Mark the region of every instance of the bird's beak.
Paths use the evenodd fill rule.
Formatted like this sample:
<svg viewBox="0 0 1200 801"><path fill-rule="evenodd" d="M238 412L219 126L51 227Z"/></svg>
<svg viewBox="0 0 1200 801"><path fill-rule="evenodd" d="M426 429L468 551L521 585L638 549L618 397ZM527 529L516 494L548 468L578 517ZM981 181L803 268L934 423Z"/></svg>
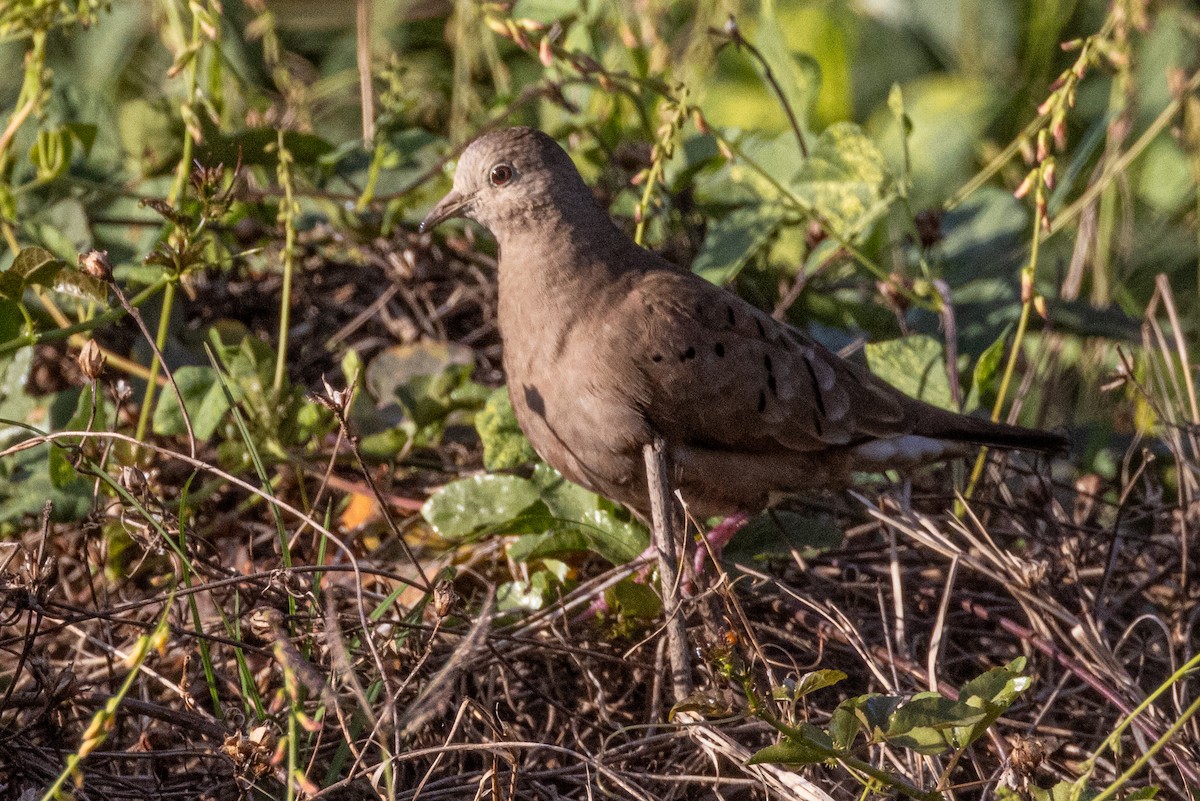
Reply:
<svg viewBox="0 0 1200 801"><path fill-rule="evenodd" d="M420 224L419 231L425 233L446 219L462 215L472 199L470 195L465 196L458 191L453 189L437 203Z"/></svg>

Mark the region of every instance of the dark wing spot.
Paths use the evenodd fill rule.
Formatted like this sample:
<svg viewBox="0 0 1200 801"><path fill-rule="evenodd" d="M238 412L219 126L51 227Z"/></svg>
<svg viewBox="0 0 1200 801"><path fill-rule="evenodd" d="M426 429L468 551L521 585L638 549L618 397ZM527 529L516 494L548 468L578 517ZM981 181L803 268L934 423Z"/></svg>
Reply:
<svg viewBox="0 0 1200 801"><path fill-rule="evenodd" d="M725 348L723 344L719 342L714 345L714 351L717 357L723 357L725 354Z"/></svg>
<svg viewBox="0 0 1200 801"><path fill-rule="evenodd" d="M690 347L680 355L680 360L681 362L689 360L696 357L696 352L695 347Z"/></svg>
<svg viewBox="0 0 1200 801"><path fill-rule="evenodd" d="M769 354L764 354L764 366L768 374L773 374L773 366L771 358Z"/></svg>
<svg viewBox="0 0 1200 801"><path fill-rule="evenodd" d="M727 318L728 322L732 327L736 322L736 318L734 309L731 305L727 305L726 312L727 310Z"/></svg>
<svg viewBox="0 0 1200 801"><path fill-rule="evenodd" d="M526 385L522 388L526 405L529 409L540 417L545 418L545 404L544 399L540 392L535 386Z"/></svg>
<svg viewBox="0 0 1200 801"><path fill-rule="evenodd" d="M802 359L810 377L813 389L813 395L820 417L827 416L819 383L811 363L808 359ZM818 425L818 431L820 430Z"/></svg>
<svg viewBox="0 0 1200 801"><path fill-rule="evenodd" d="M761 320L756 316L754 319L760 337L765 338L766 336L766 331Z"/></svg>
<svg viewBox="0 0 1200 801"><path fill-rule="evenodd" d="M653 362L657 363L662 361L664 357L661 353L656 353L651 356Z"/></svg>
<svg viewBox="0 0 1200 801"><path fill-rule="evenodd" d="M777 397L778 396L777 387L776 377L771 373L768 377L768 387L771 393Z"/></svg>
<svg viewBox="0 0 1200 801"><path fill-rule="evenodd" d="M760 390L758 401L758 409L759 413L765 412L767 401L765 391Z"/></svg>

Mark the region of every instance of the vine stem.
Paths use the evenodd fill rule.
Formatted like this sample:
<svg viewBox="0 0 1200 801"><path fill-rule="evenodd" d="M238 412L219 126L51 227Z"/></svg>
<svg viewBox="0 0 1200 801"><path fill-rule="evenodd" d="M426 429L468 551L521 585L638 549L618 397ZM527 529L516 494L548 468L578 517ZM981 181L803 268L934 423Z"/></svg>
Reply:
<svg viewBox="0 0 1200 801"><path fill-rule="evenodd" d="M142 401L134 437L139 441L143 439L152 411L159 372L162 366L158 354L164 350L178 282L173 281L166 284L163 296L161 312L154 342L156 352L152 358L148 374L146 391Z"/></svg>
<svg viewBox="0 0 1200 801"><path fill-rule="evenodd" d="M294 269L296 232L295 223L296 208L292 175L292 156L285 146L284 133L281 128L277 131L278 177L284 189L284 199L278 215L285 228L285 239L283 251L283 279L281 291L278 343L272 389L277 403L280 398L286 378L286 364L290 323L290 305Z"/></svg>

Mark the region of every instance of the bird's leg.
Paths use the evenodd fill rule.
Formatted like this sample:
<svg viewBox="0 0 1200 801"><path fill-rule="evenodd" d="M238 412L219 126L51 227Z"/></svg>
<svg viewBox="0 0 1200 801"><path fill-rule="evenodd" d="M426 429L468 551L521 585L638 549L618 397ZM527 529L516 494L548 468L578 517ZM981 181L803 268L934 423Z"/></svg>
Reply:
<svg viewBox="0 0 1200 801"><path fill-rule="evenodd" d="M694 558L694 569L697 576L702 574L706 556L711 556L715 564L719 561L724 548L735 535L746 525L750 518L746 512L738 512L727 517L706 534L697 548Z"/></svg>
<svg viewBox="0 0 1200 801"><path fill-rule="evenodd" d="M692 692L691 672L684 621L679 609L679 590L674 509L668 482L668 469L664 443L660 437L655 437L653 441L643 446L643 453L652 512L652 542L657 550L661 593L663 601L669 660L672 676L674 702L680 702Z"/></svg>

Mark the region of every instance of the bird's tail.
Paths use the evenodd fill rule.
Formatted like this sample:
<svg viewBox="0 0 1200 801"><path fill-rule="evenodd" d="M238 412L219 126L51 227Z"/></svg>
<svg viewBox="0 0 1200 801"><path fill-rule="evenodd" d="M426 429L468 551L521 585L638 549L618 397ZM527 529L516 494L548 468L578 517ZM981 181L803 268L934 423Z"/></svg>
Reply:
<svg viewBox="0 0 1200 801"><path fill-rule="evenodd" d="M962 415L930 407L914 433L933 438L1003 449L1012 449L1054 453L1068 450L1069 440L1062 434L989 421L984 419Z"/></svg>

